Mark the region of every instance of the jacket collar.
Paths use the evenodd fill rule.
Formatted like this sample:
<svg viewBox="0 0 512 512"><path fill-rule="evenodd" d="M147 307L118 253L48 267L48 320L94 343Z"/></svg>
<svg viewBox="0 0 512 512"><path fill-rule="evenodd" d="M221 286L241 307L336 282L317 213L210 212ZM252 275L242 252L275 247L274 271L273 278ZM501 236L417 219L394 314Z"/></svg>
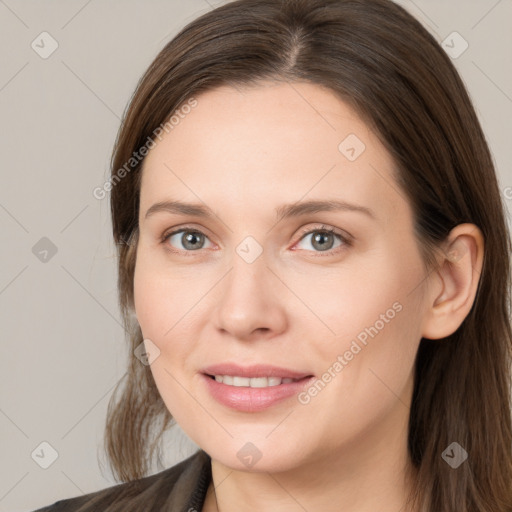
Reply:
<svg viewBox="0 0 512 512"><path fill-rule="evenodd" d="M169 512L201 512L209 485L212 477L211 472L211 458L204 450L200 449L197 453L180 463L181 471L173 486L163 509Z"/></svg>

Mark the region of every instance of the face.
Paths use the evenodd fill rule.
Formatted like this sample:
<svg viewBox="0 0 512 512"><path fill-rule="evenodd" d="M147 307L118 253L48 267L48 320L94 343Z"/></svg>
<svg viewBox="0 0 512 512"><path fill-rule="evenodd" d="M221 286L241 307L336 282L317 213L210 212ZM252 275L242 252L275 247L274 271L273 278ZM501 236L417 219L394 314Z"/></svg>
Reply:
<svg viewBox="0 0 512 512"><path fill-rule="evenodd" d="M264 82L257 86L241 89L221 87L196 97L197 105L156 144L144 161L140 198L139 236L134 282L136 313L149 353L157 354L150 367L160 393L171 414L195 443L228 467L243 469L256 457L255 471L285 470L335 455L349 457L358 450L398 431L405 439L413 380L414 359L421 336L425 271L414 234L411 207L393 178L393 161L375 135L349 107L329 90L309 83L279 84ZM195 203L194 209L176 203Z"/></svg>

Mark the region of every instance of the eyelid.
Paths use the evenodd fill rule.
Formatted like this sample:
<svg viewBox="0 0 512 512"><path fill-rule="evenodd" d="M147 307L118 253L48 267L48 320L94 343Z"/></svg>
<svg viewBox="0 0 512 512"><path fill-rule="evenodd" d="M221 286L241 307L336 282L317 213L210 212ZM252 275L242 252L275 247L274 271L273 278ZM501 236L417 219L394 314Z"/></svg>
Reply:
<svg viewBox="0 0 512 512"><path fill-rule="evenodd" d="M191 256L201 251L201 249L193 251L189 251L178 249L171 248L171 247L167 242L170 237L178 233L185 232L189 232L198 233L202 235L208 239L212 244L217 245L212 242L210 238L203 230L204 228L199 229L190 225L183 225L185 226L180 226L166 230L160 238L160 243L165 244L165 249L169 251L174 254L183 254Z"/></svg>
<svg viewBox="0 0 512 512"><path fill-rule="evenodd" d="M299 235L299 239L294 243L293 247L302 241L306 236L316 232L326 232L341 239L342 245L336 248L323 251L306 251L318 256L329 256L335 255L349 247L353 245L353 237L349 234L336 228L323 224L319 227L306 227L302 229Z"/></svg>
<svg viewBox="0 0 512 512"><path fill-rule="evenodd" d="M322 223L320 227L306 227L300 230L298 240L294 242L293 247L303 240L305 236L317 232L326 232L338 237L342 241L342 246L332 249L324 251L305 251L321 256L323 252L326 255L334 255L352 245L353 241L353 237L349 234ZM201 229L188 225L184 225L165 231L161 238L161 243L165 245L170 237L178 233L188 231L198 233L209 239L212 244L210 237ZM193 251L188 251L166 247L166 249L173 253L193 255L201 251L201 249Z"/></svg>

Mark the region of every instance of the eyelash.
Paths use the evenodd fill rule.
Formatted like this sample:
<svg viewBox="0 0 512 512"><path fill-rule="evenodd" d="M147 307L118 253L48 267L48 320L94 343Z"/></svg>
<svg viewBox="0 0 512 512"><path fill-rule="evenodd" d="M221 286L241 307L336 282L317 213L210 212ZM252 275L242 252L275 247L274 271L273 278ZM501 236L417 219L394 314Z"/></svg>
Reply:
<svg viewBox="0 0 512 512"><path fill-rule="evenodd" d="M330 249L326 251L307 251L312 252L319 256L331 256L344 250L352 245L352 241L349 236L344 236L333 228L322 225L320 228L308 229L303 230L300 234L300 238L296 243L302 241L305 236L310 234L317 233L331 234L338 238L342 243L342 245L334 249ZM178 233L187 232L197 233L209 238L203 232L196 228L189 226L185 226L180 228L163 234L161 238L161 243L165 245L165 249L174 254L180 254L184 253L191 257L200 250L190 251L186 251L173 249L172 250L167 242L170 237Z"/></svg>

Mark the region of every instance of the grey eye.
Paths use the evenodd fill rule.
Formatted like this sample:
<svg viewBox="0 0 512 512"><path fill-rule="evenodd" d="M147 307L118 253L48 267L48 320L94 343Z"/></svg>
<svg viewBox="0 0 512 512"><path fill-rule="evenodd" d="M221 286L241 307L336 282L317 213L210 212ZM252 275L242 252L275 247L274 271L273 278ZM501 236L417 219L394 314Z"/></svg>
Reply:
<svg viewBox="0 0 512 512"><path fill-rule="evenodd" d="M191 251L198 250L204 248L204 244L207 238L204 234L198 231L182 229L173 233L169 235L168 239L172 245L176 247L176 241L182 244L182 247L177 246L177 248L182 250Z"/></svg>
<svg viewBox="0 0 512 512"><path fill-rule="evenodd" d="M343 237L333 232L322 230L313 230L305 235L301 240L299 244L311 237L310 245L312 246L314 251L319 252L323 252L340 246L344 242ZM335 247L334 245L337 238L341 242ZM305 250L312 250L306 247Z"/></svg>

